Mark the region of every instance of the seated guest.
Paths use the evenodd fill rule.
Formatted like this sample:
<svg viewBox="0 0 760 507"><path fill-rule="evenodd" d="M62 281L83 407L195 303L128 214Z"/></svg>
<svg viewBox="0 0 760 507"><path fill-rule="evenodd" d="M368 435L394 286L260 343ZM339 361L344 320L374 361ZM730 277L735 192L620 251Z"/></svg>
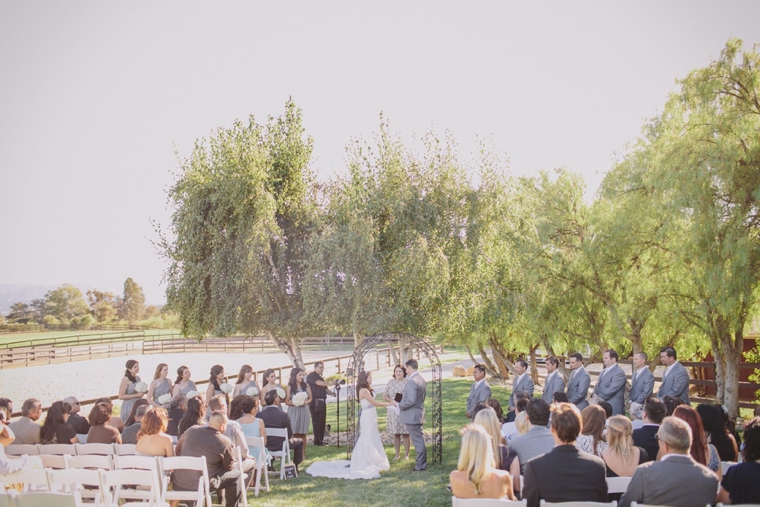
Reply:
<svg viewBox="0 0 760 507"><path fill-rule="evenodd" d="M635 446L633 441L632 434L633 433L631 421L624 416L618 415L610 418L607 433L608 446L600 455L606 466L606 473L607 477L631 477L637 466L649 460L646 452L643 448Z"/></svg>
<svg viewBox="0 0 760 507"><path fill-rule="evenodd" d="M242 414L237 420L241 427L245 436L261 437L265 447L267 440L265 425L263 421L257 417L259 410L260 400L256 397L247 396L242 402L241 410ZM260 447L250 446L248 448L249 455L258 459L262 450ZM268 464L271 460L270 451L264 447L264 458ZM235 405L233 399L233 406Z"/></svg>
<svg viewBox="0 0 760 507"><path fill-rule="evenodd" d="M495 411L500 427L504 423L503 410L499 400L490 396L486 401L487 406L491 407Z"/></svg>
<svg viewBox="0 0 760 507"><path fill-rule="evenodd" d="M8 398L4 397L0 397L0 410L5 411L6 416L4 417L7 422L11 419L13 412L13 406L12 401Z"/></svg>
<svg viewBox="0 0 760 507"><path fill-rule="evenodd" d="M67 424L73 428L77 434L87 435L90 427L87 419L79 414L81 410L81 405L75 396L68 396L62 400L71 406L71 412Z"/></svg>
<svg viewBox="0 0 760 507"><path fill-rule="evenodd" d="M517 429L515 422L520 413L524 412L530 399L525 391L519 391L516 396L515 407L514 411L509 412L508 416L512 415L512 421L503 423L501 428L501 432L507 443L520 434Z"/></svg>
<svg viewBox="0 0 760 507"><path fill-rule="evenodd" d="M462 439L457 469L450 474L450 480L453 496L460 498L488 498L516 500L512 488L512 480L509 473L496 468L493 453L492 441L484 427L477 424L469 424L460 431Z"/></svg>
<svg viewBox="0 0 760 507"><path fill-rule="evenodd" d="M504 423L509 423L514 422L517 414L516 411L517 404L520 399L525 399L526 404L532 397L529 393L523 390L515 391L513 401L515 410L508 410Z"/></svg>
<svg viewBox="0 0 760 507"><path fill-rule="evenodd" d="M611 418L613 414L613 410L612 405L605 401L600 401L599 403L598 401L598 406L602 408L604 410L605 414L605 419Z"/></svg>
<svg viewBox="0 0 760 507"><path fill-rule="evenodd" d="M12 462L5 461L4 454L2 447L9 445L15 440L15 436L13 432L6 423L7 419L6 410L0 410L0 456L4 461L0 461L0 470L12 470L4 473L8 474L18 469L25 464L19 461L11 460Z"/></svg>
<svg viewBox="0 0 760 507"><path fill-rule="evenodd" d="M691 457L697 462L707 467L714 472L720 480L722 477L722 470L720 458L717 450L712 444L708 444L700 415L695 409L688 405L680 405L674 411L673 416L685 421L690 427L692 434L692 439L690 451Z"/></svg>
<svg viewBox="0 0 760 507"><path fill-rule="evenodd" d="M517 453L521 467L522 472L525 473L526 464L532 459L543 454L550 452L555 445L555 441L550 430L546 427L549 422L550 412L549 404L541 398L533 398L527 403L526 411L530 425L530 428L527 433L514 438L510 443L510 448Z"/></svg>
<svg viewBox="0 0 760 507"><path fill-rule="evenodd" d="M101 402L95 405L91 410L89 416L90 429L87 435L87 443L101 443L110 444L115 443L122 444L121 436L118 430L109 424L112 414L112 407L111 403Z"/></svg>
<svg viewBox="0 0 760 507"><path fill-rule="evenodd" d="M526 434L529 430L531 426L528 418L528 414L524 411L517 415L514 423L517 431L517 436Z"/></svg>
<svg viewBox="0 0 760 507"><path fill-rule="evenodd" d="M137 435L137 444L135 449L138 455L171 457L175 455L173 443L171 436L165 433L167 425L168 419L166 410L162 408L151 408L146 406L146 412L142 418L142 422L141 427Z"/></svg>
<svg viewBox="0 0 760 507"><path fill-rule="evenodd" d="M122 417L114 416L113 412L110 419L108 422L109 426L116 428L120 433L125 426L125 421L120 418ZM108 398L100 398L96 400L95 404L102 403L110 404L113 408L113 402ZM129 414L121 414L126 419Z"/></svg>
<svg viewBox="0 0 760 507"><path fill-rule="evenodd" d="M247 443L241 425L235 420L228 419L224 435L229 438L235 447L239 447L241 452L242 464L243 472L247 474L250 480L254 475L249 472L255 468L256 463L254 458L249 456ZM208 404L209 410L213 412L221 411L223 413L228 413L226 402L226 397L219 395L215 395ZM242 399L235 403L236 409L239 413L239 406ZM248 398L248 395L238 395L238 398Z"/></svg>
<svg viewBox="0 0 760 507"><path fill-rule="evenodd" d="M265 428L286 428L291 450L293 450L295 464L297 469L302 460L302 456L303 441L299 438L292 438L292 429L289 417L280 407L281 402L276 389L266 392L265 399L266 407L258 413L258 418L264 421ZM276 437L267 435L266 446L270 451L277 452L281 451L284 439L281 437Z"/></svg>
<svg viewBox="0 0 760 507"><path fill-rule="evenodd" d="M719 479L713 472L693 460L689 454L692 438L690 426L684 421L675 417L669 416L664 419L657 432L658 442L660 449L661 460L645 463L636 468L627 490L620 500L619 507L630 507L631 501L651 505L665 505L673 507L690 507L715 504Z"/></svg>
<svg viewBox="0 0 760 507"><path fill-rule="evenodd" d="M150 407L147 403L136 408L134 416L135 423L124 428L121 435L123 444L137 444L137 435L141 428L141 424L144 416Z"/></svg>
<svg viewBox="0 0 760 507"><path fill-rule="evenodd" d="M195 397L188 399L187 408L183 417L178 426L178 433L180 437L188 429L193 426L205 424L206 405L204 400L199 396L195 396Z"/></svg>
<svg viewBox="0 0 760 507"><path fill-rule="evenodd" d="M40 432L40 436L41 444L71 444L79 442L76 434L73 428L66 423L71 411L71 405L62 401L56 401L49 408L44 422Z"/></svg>
<svg viewBox="0 0 760 507"><path fill-rule="evenodd" d="M144 406L151 406L147 399L139 399L133 404L129 415L125 422L124 429L120 430L121 431L135 423L137 419L136 414L139 407Z"/></svg>
<svg viewBox="0 0 760 507"><path fill-rule="evenodd" d="M513 489L519 491L519 483L520 469L519 460L515 451L508 448L503 442L503 438L500 433L499 422L494 409L480 411L474 418L474 423L484 427L491 438L494 456L495 467L501 470L507 471L511 473L514 486Z"/></svg>
<svg viewBox="0 0 760 507"><path fill-rule="evenodd" d="M36 444L40 443L40 426L37 422L41 416L42 410L41 404L39 400L35 398L31 398L24 401L21 407L22 417L16 421L10 423L9 426L15 436L14 444Z"/></svg>
<svg viewBox="0 0 760 507"><path fill-rule="evenodd" d="M607 502L607 486L604 462L599 457L579 451L574 443L580 433L582 422L581 413L575 405L568 403L563 403L553 407L551 419L551 435L556 445L547 453L527 462L524 468L524 484L523 499L527 500L528 507L539 507L541 499L550 502Z"/></svg>
<svg viewBox="0 0 760 507"><path fill-rule="evenodd" d="M666 416L672 416L673 413L676 407L683 405L685 403L680 398L672 396L665 396L660 400L665 404L667 411Z"/></svg>
<svg viewBox="0 0 760 507"><path fill-rule="evenodd" d="M722 481L717 501L726 504L751 504L760 505L760 467L760 417L755 417L744 425L744 439L743 462L728 468Z"/></svg>
<svg viewBox="0 0 760 507"><path fill-rule="evenodd" d="M660 448L656 438L657 432L662 421L666 415L667 409L664 403L654 396L650 396L645 401L644 406L644 410L642 419L643 423L642 427L633 431L633 441L635 446L642 447L646 452L648 457L648 461L654 461Z"/></svg>
<svg viewBox="0 0 760 507"><path fill-rule="evenodd" d="M607 447L607 443L603 437L606 425L607 416L603 408L598 404L585 407L581 412L583 424L581 433L576 440L575 444L578 449L589 454L600 455Z"/></svg>
<svg viewBox="0 0 760 507"><path fill-rule="evenodd" d="M569 399L567 395L568 394L563 391L559 391L554 393L552 403L568 403Z"/></svg>
<svg viewBox="0 0 760 507"><path fill-rule="evenodd" d="M183 417L187 407L187 399L185 395L181 393L174 396L169 404L168 417L169 421L166 433L172 436L178 436L179 430L179 423Z"/></svg>
<svg viewBox="0 0 760 507"><path fill-rule="evenodd" d="M241 473L234 465L234 454L232 442L223 434L227 424L227 418L225 414L220 412L215 412L209 418L208 426L195 425L187 429L177 443L175 451L178 456L204 457L207 464L211 490L223 490L225 495L226 507L237 507L242 500L243 493L238 486L238 479ZM186 470L174 470L172 482L175 490L184 491L196 491L202 473L198 471Z"/></svg>
<svg viewBox="0 0 760 507"><path fill-rule="evenodd" d="M703 426L709 443L713 444L717 450L722 461L737 461L738 455L738 448L735 438L729 432L726 425L723 410L719 405L707 404L699 404L696 409L702 419Z"/></svg>

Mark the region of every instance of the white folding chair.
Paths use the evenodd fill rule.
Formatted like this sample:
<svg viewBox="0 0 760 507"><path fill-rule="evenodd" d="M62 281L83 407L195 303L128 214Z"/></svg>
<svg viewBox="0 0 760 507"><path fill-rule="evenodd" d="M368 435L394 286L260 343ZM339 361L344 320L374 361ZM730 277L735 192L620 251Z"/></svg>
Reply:
<svg viewBox="0 0 760 507"><path fill-rule="evenodd" d="M283 437L282 451L269 451L273 458L280 458L281 462L279 475L281 480L285 478L285 474L284 469L287 464L293 463L290 454L289 439L287 429L283 428L266 428L267 436L268 438L273 437Z"/></svg>
<svg viewBox="0 0 760 507"><path fill-rule="evenodd" d="M83 444L75 444L77 451L76 455L111 455L115 454L114 444L93 443L87 444Z"/></svg>
<svg viewBox="0 0 760 507"><path fill-rule="evenodd" d="M486 498L478 499L462 499L452 496L452 507L527 507L527 500L513 501L501 499L490 499Z"/></svg>
<svg viewBox="0 0 760 507"><path fill-rule="evenodd" d="M244 472L243 466L243 462L242 453L240 447L236 446L233 447L238 470L239 471L238 486L239 491L242 493L242 507L248 507L247 496L246 492L247 490L247 480L249 476Z"/></svg>
<svg viewBox="0 0 760 507"><path fill-rule="evenodd" d="M249 447L256 447L260 449L259 455L255 456L256 462L256 474L257 474L254 486L254 494L257 498L261 485L262 474L265 481L265 488L266 492L270 492L269 479L267 471L266 452L264 447L263 438L260 437L246 436L246 442Z"/></svg>
<svg viewBox="0 0 760 507"><path fill-rule="evenodd" d="M160 500L161 482L159 468L159 462L157 457L144 456L116 455L113 458L115 470L140 470L152 472L154 479L153 489ZM138 489L127 487L121 490L120 498L132 500L149 500L148 492L143 489Z"/></svg>
<svg viewBox="0 0 760 507"><path fill-rule="evenodd" d="M136 455L136 444L115 444L115 451L117 455Z"/></svg>
<svg viewBox="0 0 760 507"><path fill-rule="evenodd" d="M40 444L40 450L39 454L67 455L73 456L77 454L76 449L76 444Z"/></svg>
<svg viewBox="0 0 760 507"><path fill-rule="evenodd" d="M71 457L67 455L53 455L43 454L39 455L42 465L45 469L64 469L69 468L68 459Z"/></svg>
<svg viewBox="0 0 760 507"><path fill-rule="evenodd" d="M722 474L725 475L727 471L727 470L733 466L738 464L738 462L728 461L722 461L721 464Z"/></svg>
<svg viewBox="0 0 760 507"><path fill-rule="evenodd" d="M80 492L81 498L94 501L95 506L110 506L111 502L110 497L101 490L99 470L79 469L73 469L56 470L48 469L47 473L50 490L55 492L70 493L76 491Z"/></svg>
<svg viewBox="0 0 760 507"><path fill-rule="evenodd" d="M580 501L558 502L547 502L544 500L540 500L540 507L617 507L617 502L613 501L611 502L600 502Z"/></svg>
<svg viewBox="0 0 760 507"><path fill-rule="evenodd" d="M80 444L86 444L87 442L87 434L76 434L78 440Z"/></svg>
<svg viewBox="0 0 760 507"><path fill-rule="evenodd" d="M5 454L10 456L33 455L39 455L40 451L39 444L11 444L4 447Z"/></svg>
<svg viewBox="0 0 760 507"><path fill-rule="evenodd" d="M0 486L22 485L22 491L49 491L49 485L46 472L43 470L20 470L4 476L0 475Z"/></svg>
<svg viewBox="0 0 760 507"><path fill-rule="evenodd" d="M92 455L79 455L75 456L71 456L68 460L69 468L76 469L92 469L113 470L113 460L112 456Z"/></svg>
<svg viewBox="0 0 760 507"><path fill-rule="evenodd" d="M153 472L145 470L114 470L110 471L100 470L101 489L111 497L112 502L112 506L131 507L157 507L166 505L160 500L159 493L155 488L155 480ZM126 486L130 488L136 486L146 493L146 502L122 502L123 496L127 491L121 489Z"/></svg>
<svg viewBox="0 0 760 507"><path fill-rule="evenodd" d="M74 491L70 493L37 492L21 493L15 496L15 501L16 507L82 507L82 497L78 491Z"/></svg>
<svg viewBox="0 0 760 507"><path fill-rule="evenodd" d="M212 507L209 482L209 475L205 458L199 457L176 456L174 457L163 457L159 458L159 465L162 473L161 477L162 483L161 501L168 502L172 500L185 501L192 501L196 502L196 507L204 507L204 501L206 507ZM168 489L171 479L171 473L177 470L192 470L200 473L197 490L193 491L176 491Z"/></svg>
<svg viewBox="0 0 760 507"><path fill-rule="evenodd" d="M15 507L13 503L13 499L12 495L8 492L1 490L0 491L0 507Z"/></svg>
<svg viewBox="0 0 760 507"><path fill-rule="evenodd" d="M632 478L633 477L608 477L606 479L608 490L608 494L612 494L625 493Z"/></svg>

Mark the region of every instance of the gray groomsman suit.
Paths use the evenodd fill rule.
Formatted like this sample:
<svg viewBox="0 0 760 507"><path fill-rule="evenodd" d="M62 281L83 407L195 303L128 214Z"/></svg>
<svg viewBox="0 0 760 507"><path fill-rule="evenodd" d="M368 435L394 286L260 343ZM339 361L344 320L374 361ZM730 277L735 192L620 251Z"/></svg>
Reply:
<svg viewBox="0 0 760 507"><path fill-rule="evenodd" d="M568 382L567 391L568 398L570 402L576 405L579 410L581 410L589 405L586 399L588 395L588 389L590 385L590 376L583 366L572 372Z"/></svg>
<svg viewBox="0 0 760 507"><path fill-rule="evenodd" d="M629 507L632 501L650 505L665 505L675 507L690 507L715 504L718 486L718 478L712 471L693 460L690 455L669 455L665 460L648 462L637 467L626 491L619 502L619 507Z"/></svg>
<svg viewBox="0 0 760 507"><path fill-rule="evenodd" d="M534 392L535 386L530 374L526 371L519 380L516 378L513 384L513 389L509 399L509 403L508 407L513 408L515 407L514 403L515 393L518 391L524 391L528 393L531 398Z"/></svg>
<svg viewBox="0 0 760 507"><path fill-rule="evenodd" d="M676 362L664 378L657 395L661 399L665 396L672 396L680 398L687 406L690 403L688 394L689 388L689 376L687 370L680 362Z"/></svg>
<svg viewBox="0 0 760 507"><path fill-rule="evenodd" d="M640 373L635 371L633 374L631 389L630 389L628 401L631 403L637 403L643 405L647 397L651 396L655 382L654 377L650 370L645 366Z"/></svg>
<svg viewBox="0 0 760 507"><path fill-rule="evenodd" d="M606 369L601 373L596 385L594 391L600 401L607 401L612 407L613 415L625 415L625 410L624 406L625 402L624 396L626 381L625 371L616 363Z"/></svg>
<svg viewBox="0 0 760 507"><path fill-rule="evenodd" d="M426 396L426 382L417 371L408 378L402 395L402 399L397 406L400 410L399 421L405 425L409 433L416 452L415 470L425 470L427 453L422 428L424 408L424 404Z"/></svg>
<svg viewBox="0 0 760 507"><path fill-rule="evenodd" d="M551 374L550 373L551 378L547 377L548 380L545 381L542 397L547 403L551 404L553 401L553 397L555 392L564 392L565 386L565 382L563 377L558 370Z"/></svg>
<svg viewBox="0 0 760 507"><path fill-rule="evenodd" d="M471 417L478 402L484 401L491 396L490 386L486 382L484 378L482 381L473 383L466 404L466 411Z"/></svg>

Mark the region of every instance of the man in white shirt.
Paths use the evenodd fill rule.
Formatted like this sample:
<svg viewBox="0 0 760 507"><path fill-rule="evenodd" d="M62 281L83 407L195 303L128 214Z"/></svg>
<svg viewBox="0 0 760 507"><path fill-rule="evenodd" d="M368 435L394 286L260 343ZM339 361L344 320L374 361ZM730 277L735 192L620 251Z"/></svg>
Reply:
<svg viewBox="0 0 760 507"><path fill-rule="evenodd" d="M524 391L528 393L531 398L533 396L535 387L532 378L527 374L528 365L526 361L522 359L520 359L515 362L515 379L514 379L512 392L510 396L508 408L509 411L514 411L515 407L515 393L518 391Z"/></svg>
<svg viewBox="0 0 760 507"><path fill-rule="evenodd" d="M466 415L468 418L472 418L475 407L479 401L484 401L491 396L491 392L490 387L485 380L485 368L479 364L475 364L473 372L473 377L475 381L471 388L466 404Z"/></svg>
<svg viewBox="0 0 760 507"><path fill-rule="evenodd" d="M555 392L564 392L565 384L563 376L558 372L559 360L553 356L549 356L546 360L547 375L544 382L544 387L542 397L549 404L553 403L553 397Z"/></svg>

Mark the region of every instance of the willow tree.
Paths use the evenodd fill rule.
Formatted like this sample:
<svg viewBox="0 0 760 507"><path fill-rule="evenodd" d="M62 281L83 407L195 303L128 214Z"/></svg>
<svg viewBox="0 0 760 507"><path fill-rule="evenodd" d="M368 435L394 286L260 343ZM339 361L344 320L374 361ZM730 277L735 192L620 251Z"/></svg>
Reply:
<svg viewBox="0 0 760 507"><path fill-rule="evenodd" d="M299 340L308 330L303 317L303 291L310 239L319 225L319 214L310 167L313 141L305 136L301 121L301 112L292 101L287 103L284 114L261 125L251 116L247 125L237 120L231 128L219 128L206 140L198 141L191 156L182 162L178 179L168 193L173 209L171 231L173 238L162 238L163 252L171 262L166 274L168 305L179 312L183 334L200 338L210 335L227 336L237 333L254 334L265 332L273 343L288 356L294 365L304 367Z"/></svg>

